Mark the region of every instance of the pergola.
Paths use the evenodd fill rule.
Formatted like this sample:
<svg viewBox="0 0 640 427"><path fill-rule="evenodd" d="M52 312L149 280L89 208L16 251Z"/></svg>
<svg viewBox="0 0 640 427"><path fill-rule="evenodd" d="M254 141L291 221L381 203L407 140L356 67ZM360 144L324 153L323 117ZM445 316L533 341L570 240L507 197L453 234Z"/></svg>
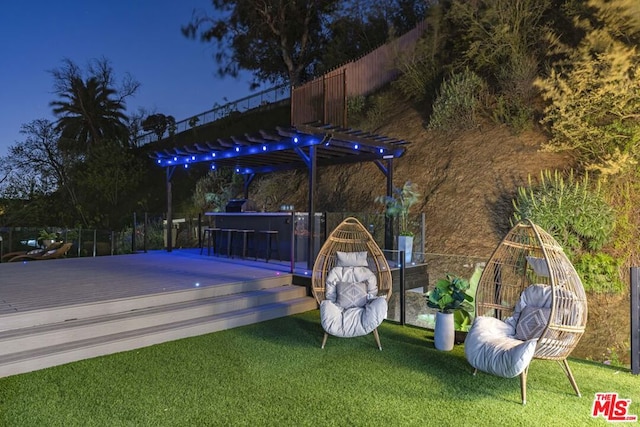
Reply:
<svg viewBox="0 0 640 427"><path fill-rule="evenodd" d="M386 194L391 196L393 188L393 159L403 156L408 141L348 128L344 128L329 124L314 123L287 127L278 127L274 130L249 134L239 137L219 138L214 141L205 141L186 146L162 149L149 154L158 165L166 169L167 207L167 226L170 231L172 227L172 197L171 182L174 172L179 168L188 168L191 164L209 163L211 168L229 167L244 176L244 198L248 198L249 186L256 175L285 170L307 169L309 173L308 184L308 210L309 218L313 218L315 211L316 169L321 166L367 162L374 162L386 177ZM392 249L393 223L388 218L385 222L385 249ZM310 229L309 254L314 246L314 221L309 221ZM167 235L167 250L172 251L171 231Z"/></svg>

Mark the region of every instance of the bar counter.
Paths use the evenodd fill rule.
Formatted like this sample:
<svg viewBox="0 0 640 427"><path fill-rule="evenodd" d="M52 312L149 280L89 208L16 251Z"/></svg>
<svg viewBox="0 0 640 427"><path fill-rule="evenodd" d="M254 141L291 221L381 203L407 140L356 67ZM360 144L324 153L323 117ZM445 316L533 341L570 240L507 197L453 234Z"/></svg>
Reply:
<svg viewBox="0 0 640 427"><path fill-rule="evenodd" d="M223 229L230 229L253 230L256 232L254 236L260 231L278 231L277 246L282 260L291 261L295 259L294 249L295 245L294 238L294 212L206 212L205 216L211 218L211 226Z"/></svg>

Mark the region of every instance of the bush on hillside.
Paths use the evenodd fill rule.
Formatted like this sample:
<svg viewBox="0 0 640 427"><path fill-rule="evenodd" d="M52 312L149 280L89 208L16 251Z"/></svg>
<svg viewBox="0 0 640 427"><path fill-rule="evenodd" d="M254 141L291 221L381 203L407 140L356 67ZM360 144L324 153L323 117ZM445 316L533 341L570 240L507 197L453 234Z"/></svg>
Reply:
<svg viewBox="0 0 640 427"><path fill-rule="evenodd" d="M479 125L489 92L485 81L475 73L467 69L460 73L454 73L442 83L438 95L433 104L433 111L428 124L429 129L449 131L451 130L470 129Z"/></svg>
<svg viewBox="0 0 640 427"><path fill-rule="evenodd" d="M560 57L548 77L537 80L536 84L549 104L546 108L543 123L548 124L553 136L548 147L557 150L574 150L580 155L579 160L586 165L600 164L629 153L638 156L638 144L640 140L640 120L638 116L640 109L640 54L637 43L640 33L640 20L632 19L637 13L637 2L620 0L605 2L597 0L588 2L595 12L591 20L576 20L579 29L586 34L575 49L560 44L550 53Z"/></svg>
<svg viewBox="0 0 640 427"><path fill-rule="evenodd" d="M614 211L605 199L599 186L592 186L587 173L581 178L574 177L573 172L565 179L557 172L543 171L539 183L534 184L529 176L529 187L519 187L514 204L514 217L516 221L528 218L554 236L569 254L579 254L585 252L600 250L611 239L615 224L615 218Z"/></svg>

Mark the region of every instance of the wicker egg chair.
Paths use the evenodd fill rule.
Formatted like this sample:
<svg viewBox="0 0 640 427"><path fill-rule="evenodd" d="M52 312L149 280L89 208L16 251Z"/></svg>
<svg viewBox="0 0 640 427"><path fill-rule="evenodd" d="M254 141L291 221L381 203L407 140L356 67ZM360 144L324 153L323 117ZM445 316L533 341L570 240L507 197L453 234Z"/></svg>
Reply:
<svg viewBox="0 0 640 427"><path fill-rule="evenodd" d="M355 218L349 217L337 226L330 234L321 248L315 261L312 274L312 293L320 306L326 297L327 278L333 268L339 265L338 252L349 253L361 253L366 252L366 265L375 277L377 284L377 295L389 301L392 291L392 277L389 265L382 251L366 228ZM379 349L382 350L377 328L372 331ZM324 349L329 333L325 329L324 337L322 343Z"/></svg>
<svg viewBox="0 0 640 427"><path fill-rule="evenodd" d="M518 321L525 318L524 308L532 300L525 301L525 293L531 298L532 291L541 291L546 294L544 317L538 327L533 327L535 336L522 338L524 346L529 344L533 359L558 360L578 397L580 392L566 359L577 344L585 330L587 318L587 300L581 281L563 250L553 237L529 220L524 220L515 225L498 246L488 262L479 281L475 297L476 318L467 338L481 328L476 322L481 323L481 316L488 316L511 324L513 331ZM467 358L476 369L507 377L517 375L505 375L493 370L491 364L496 364L505 343L498 343L492 331L494 345L494 362L485 362L483 367L471 361L478 356L473 350L465 348ZM526 403L526 380L531 357L520 371L522 403ZM469 344L474 347L478 344L477 340Z"/></svg>

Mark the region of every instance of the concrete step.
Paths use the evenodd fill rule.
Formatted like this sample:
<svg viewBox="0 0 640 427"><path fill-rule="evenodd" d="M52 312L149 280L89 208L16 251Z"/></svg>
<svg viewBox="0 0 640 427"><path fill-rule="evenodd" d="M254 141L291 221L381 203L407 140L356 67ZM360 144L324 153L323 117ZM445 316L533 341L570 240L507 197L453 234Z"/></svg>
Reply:
<svg viewBox="0 0 640 427"><path fill-rule="evenodd" d="M239 283L234 290L228 288L221 296L206 288L188 291L189 295L182 292L172 292L174 299L162 297L154 301L157 296L143 297L141 304L132 304L123 300L124 311L114 311L113 301L105 302L107 308L96 306L94 313L82 307L70 307L71 313L80 313L86 316L54 322L40 323L46 316L36 312L38 319L35 323L24 319L15 323L32 325L0 331L0 377L18 374L80 360L130 350L173 340L210 333L316 309L317 305L315 299L306 295L306 288L269 280L266 289L251 289L258 284ZM202 298L193 298L197 294Z"/></svg>

